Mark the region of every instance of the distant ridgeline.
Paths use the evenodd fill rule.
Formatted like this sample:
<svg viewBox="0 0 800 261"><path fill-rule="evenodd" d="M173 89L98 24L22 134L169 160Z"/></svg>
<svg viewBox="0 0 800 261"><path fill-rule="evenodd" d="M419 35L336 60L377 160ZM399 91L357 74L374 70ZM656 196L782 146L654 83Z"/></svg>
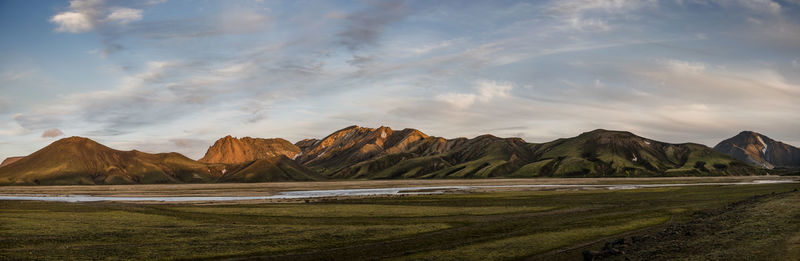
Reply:
<svg viewBox="0 0 800 261"><path fill-rule="evenodd" d="M9 158L0 165L0 184L123 184L306 181L334 179L470 178L519 177L638 177L671 176L760 175L772 172L772 168L792 168L800 165L798 149L752 132L744 132L712 148L694 143L672 144L646 139L624 131L595 130L572 137L539 144L528 143L519 138L501 138L490 135L483 135L471 139L463 138L448 139L430 136L414 129L393 130L387 127L369 128L351 126L335 132L322 139L306 139L293 144L283 139L239 138L228 136L217 141L198 162L177 153L150 154L138 151L121 151L110 148L86 138L72 137L59 140L28 156Z"/></svg>

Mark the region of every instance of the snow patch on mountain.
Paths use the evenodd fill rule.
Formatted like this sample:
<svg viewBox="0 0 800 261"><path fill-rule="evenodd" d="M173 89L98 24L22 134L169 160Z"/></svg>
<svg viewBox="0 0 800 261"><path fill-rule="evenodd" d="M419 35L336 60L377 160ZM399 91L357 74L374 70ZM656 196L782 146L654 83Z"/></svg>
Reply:
<svg viewBox="0 0 800 261"><path fill-rule="evenodd" d="M762 149L761 150L762 154L766 155L766 151L768 147L768 146L763 140L760 135L756 135L757 139L761 144L762 145Z"/></svg>

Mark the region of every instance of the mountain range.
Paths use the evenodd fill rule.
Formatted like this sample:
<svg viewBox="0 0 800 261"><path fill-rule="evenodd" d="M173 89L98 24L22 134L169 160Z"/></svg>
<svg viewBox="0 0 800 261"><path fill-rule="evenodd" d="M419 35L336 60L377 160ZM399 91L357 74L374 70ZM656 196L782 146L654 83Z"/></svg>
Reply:
<svg viewBox="0 0 800 261"><path fill-rule="evenodd" d="M320 139L305 139L294 144L281 138L266 139L246 137L238 138L227 136L216 141L201 159L195 161L177 153L151 153L115 150L86 138L72 137L59 140L28 156L9 158L0 165L0 184L116 184L305 181L335 179L467 178L520 177L619 177L753 175L766 174L773 166L788 167L800 165L798 149L754 132L744 132L712 148L696 143L671 144L641 137L625 131L596 130L544 143L528 143L519 138L501 138L486 134L471 139L463 138L446 139L427 135L416 129L393 130L388 127L370 128L350 126Z"/></svg>

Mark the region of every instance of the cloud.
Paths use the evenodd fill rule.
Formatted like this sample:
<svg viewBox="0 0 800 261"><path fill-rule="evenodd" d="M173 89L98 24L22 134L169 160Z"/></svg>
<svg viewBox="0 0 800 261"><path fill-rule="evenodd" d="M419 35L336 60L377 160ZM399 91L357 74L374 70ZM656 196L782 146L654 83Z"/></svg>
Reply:
<svg viewBox="0 0 800 261"><path fill-rule="evenodd" d="M667 97L681 92L698 97L705 97L716 102L741 106L745 104L760 104L772 107L780 105L789 105L786 99L793 99L800 98L800 86L791 83L775 71L758 68L741 68L733 69L722 66L709 66L703 63L682 61L673 59L659 60L657 67L647 66L641 66L636 72L649 79L658 82L663 91L667 91Z"/></svg>
<svg viewBox="0 0 800 261"><path fill-rule="evenodd" d="M405 1L376 1L371 3L368 7L359 11L349 14L344 17L345 23L344 29L337 34L339 38L339 43L343 45L348 49L352 51L357 51L367 47L375 46L384 30L390 24L396 22L404 18L409 14L410 10Z"/></svg>
<svg viewBox="0 0 800 261"><path fill-rule="evenodd" d="M191 147L196 145L196 143L201 142L201 141L194 139L184 139L180 138L182 139L170 139L170 143L171 142L177 146L180 147Z"/></svg>
<svg viewBox="0 0 800 261"><path fill-rule="evenodd" d="M181 61L177 60L148 62L141 71L122 78L120 84L113 88L66 95L49 104L14 116L14 120L23 127L29 130L37 130L59 126L64 126L83 129L94 136L120 136L161 125L171 125L182 119L201 119L199 115L211 111L221 111L227 113L225 121L258 122L267 117L271 100L289 97L294 93L292 85L280 85L272 86L264 84L277 82L285 84L289 81L275 79L284 77L300 81L313 79L314 70L319 70L322 65L284 65L278 68L266 68L258 62L261 56L245 56L210 62L199 60ZM297 77L297 74L305 74L305 78Z"/></svg>
<svg viewBox="0 0 800 261"><path fill-rule="evenodd" d="M136 40L148 40L163 44L163 40L178 40L190 38L209 38L230 35L244 35L268 31L272 25L272 17L267 14L269 10L253 10L242 8L231 8L207 16L185 17L178 17L162 20L145 20L112 30L103 30L98 32L104 37L104 42L112 54L114 45L121 46L121 42Z"/></svg>
<svg viewBox="0 0 800 261"><path fill-rule="evenodd" d="M447 93L441 94L436 96L436 100L449 104L457 108L462 109L467 108L473 104L477 98L477 94L465 93Z"/></svg>
<svg viewBox="0 0 800 261"><path fill-rule="evenodd" d="M8 111L11 107L12 103L9 98L5 97L0 97L0 114L3 114L8 112Z"/></svg>
<svg viewBox="0 0 800 261"><path fill-rule="evenodd" d="M658 4L654 1L630 0L564 0L560 1L554 1L554 5L550 7L550 10L560 14L569 15L567 16L580 15L586 13L599 11L612 13L623 12L637 9L647 5Z"/></svg>
<svg viewBox="0 0 800 261"><path fill-rule="evenodd" d="M411 127L447 137L478 135L487 132L503 136L522 136L541 142L595 128L623 129L672 141L716 142L731 130L761 125L773 129L798 129L796 94L798 77L789 74L797 47L785 39L799 38L789 4L779 9L782 18L774 15L768 0L753 2L760 12L734 0L724 4L705 1L705 8L683 8L665 1L559 0L510 5L505 2L431 3L364 1L350 5L320 4L291 13L274 4L276 16L268 8L238 8L246 3L216 3L213 8L199 4L186 6L193 11L166 16L149 16L150 6L125 2L80 1L52 17L71 12L85 19L82 26L73 17L53 24L58 32L96 32L107 53L131 47L136 59L123 55L107 61L125 63L118 85L99 90L92 88L75 90L18 110L24 113L0 121L0 133L37 133L58 126L80 135L99 135L115 141L128 139L128 146L151 148L153 152L177 150L183 153L203 152L208 143L234 129L242 135L265 135L296 139L324 135L340 127L353 124ZM7 74L6 79L18 79L16 72ZM745 22L748 16L761 24ZM751 37L753 41L733 41Z"/></svg>
<svg viewBox="0 0 800 261"><path fill-rule="evenodd" d="M566 24L568 28L578 31L587 32L606 32L614 30L614 26L609 23L609 19L621 20L632 19L636 19L636 16L628 16L627 14L646 8L652 8L659 5L658 1L644 0L562 0L560 1L553 1L551 5L547 8L549 12L559 19L561 24Z"/></svg>
<svg viewBox="0 0 800 261"><path fill-rule="evenodd" d="M27 130L39 130L61 124L62 118L68 115L72 111L60 110L56 107L41 107L26 113L19 113L12 116L13 119L18 125Z"/></svg>
<svg viewBox="0 0 800 261"><path fill-rule="evenodd" d="M251 10L245 9L234 9L224 12L219 19L219 31L231 34L241 34L261 31L267 27L272 19L265 14Z"/></svg>
<svg viewBox="0 0 800 261"><path fill-rule="evenodd" d="M460 109L468 108L476 102L488 103L495 97L502 98L508 97L510 91L513 87L513 84L506 82L500 82L484 80L481 80L474 83L478 86L477 93L447 93L438 95L434 98L438 101L443 102Z"/></svg>
<svg viewBox="0 0 800 261"><path fill-rule="evenodd" d="M54 129L49 129L44 131L41 136L41 137L45 138L49 138L58 137L64 135L64 133L60 130L56 128L52 128Z"/></svg>
<svg viewBox="0 0 800 261"><path fill-rule="evenodd" d="M452 46L455 42L452 40L446 40L440 42L429 44L424 45L417 47L411 48L409 51L415 54L420 55L429 53L433 51Z"/></svg>
<svg viewBox="0 0 800 261"><path fill-rule="evenodd" d="M58 26L55 30L59 32L78 33L86 32L91 31L94 27L93 23L89 17L85 14L76 12L65 12L55 15L49 20L54 23L58 24Z"/></svg>
<svg viewBox="0 0 800 261"><path fill-rule="evenodd" d="M373 56L366 56L354 55L353 54L352 59L345 61L349 64L353 66L360 67L366 66L373 62L376 58Z"/></svg>
<svg viewBox="0 0 800 261"><path fill-rule="evenodd" d="M759 67L743 67L712 63L705 61L662 58L642 61L619 61L584 64L571 74L570 83L549 82L539 76L535 89L521 88L512 93L510 87L477 89L473 92L452 92L434 96L437 103L425 102L417 100L405 101L409 105L398 105L387 109L385 114L374 112L375 116L363 115L355 119L377 118L432 130L451 137L455 135L472 136L485 131L500 135L518 136L522 132L529 141L545 142L555 138L576 135L582 131L598 128L629 130L644 136L669 142L699 142L712 146L735 130L750 129L767 129L790 138L793 134L783 131L798 127L795 111L800 111L800 106L796 102L800 97L800 86L786 79L776 72ZM602 72L603 79L600 85L595 84L596 75ZM498 126L526 127L506 131ZM482 122L480 126L473 126L474 122ZM528 122L532 126L519 126ZM480 130L481 126L487 126L487 130ZM560 76L546 75L555 78Z"/></svg>
<svg viewBox="0 0 800 261"><path fill-rule="evenodd" d="M59 32L74 33L79 33L88 32L107 25L109 23L124 25L142 19L142 10L125 7L112 7L106 6L105 0L72 0L67 11L56 14L49 20L59 26L55 30Z"/></svg>
<svg viewBox="0 0 800 261"><path fill-rule="evenodd" d="M29 77L34 74L34 70L19 71L21 70L7 70L0 73L0 82L9 82L21 80Z"/></svg>
<svg viewBox="0 0 800 261"><path fill-rule="evenodd" d="M108 6L105 0L72 0L67 10L56 14L50 18L50 22L58 25L54 31L68 33L75 33L98 32L101 37L101 41L104 45L103 55L107 55L116 51L123 49L122 45L117 42L118 34L123 28L134 22L142 20L143 16L143 10L129 7L119 6ZM145 3L147 5L156 4L158 3Z"/></svg>
<svg viewBox="0 0 800 261"><path fill-rule="evenodd" d="M774 1L770 0L739 0L738 3L747 8L756 12L772 15L780 15L782 8L780 4Z"/></svg>
<svg viewBox="0 0 800 261"><path fill-rule="evenodd" d="M112 9L111 13L106 17L106 21L114 22L120 24L127 24L132 22L142 20L142 9L137 9L121 7L117 7Z"/></svg>
<svg viewBox="0 0 800 261"><path fill-rule="evenodd" d="M29 130L36 130L60 126L77 121L84 122L83 127L100 125L105 131L95 134L127 132L133 126L155 122L161 119L169 119L173 112L169 107L170 98L162 88L155 88L165 80L172 79L166 73L171 68L175 67L176 63L164 62L150 62L147 69L137 75L126 77L121 85L114 89L70 94L48 105L42 106L28 112L15 115L14 120L21 126Z"/></svg>
<svg viewBox="0 0 800 261"><path fill-rule="evenodd" d="M663 61L664 65L671 70L677 73L701 73L706 70L706 65L702 63L677 60L671 59Z"/></svg>
<svg viewBox="0 0 800 261"><path fill-rule="evenodd" d="M570 20L571 26L575 29L581 31L604 32L610 31L611 28L606 21L598 19L584 19L577 17L571 17Z"/></svg>

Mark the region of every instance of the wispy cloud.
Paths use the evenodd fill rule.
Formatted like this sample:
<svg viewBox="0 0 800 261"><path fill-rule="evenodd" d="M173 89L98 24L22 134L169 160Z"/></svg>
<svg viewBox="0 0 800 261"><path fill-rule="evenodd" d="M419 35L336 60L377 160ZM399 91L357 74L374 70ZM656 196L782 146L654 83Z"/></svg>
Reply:
<svg viewBox="0 0 800 261"><path fill-rule="evenodd" d="M380 1L370 2L369 6L359 11L345 15L341 18L346 22L343 30L338 33L339 43L343 45L352 51L357 51L363 48L376 45L381 34L388 25L402 19L408 15L410 11L407 1L395 1Z"/></svg>
<svg viewBox="0 0 800 261"><path fill-rule="evenodd" d="M480 80L475 83L477 87L477 93L445 93L436 96L436 100L449 104L457 108L462 109L466 108L477 102L487 103L488 102L495 98L504 98L509 96L509 93L514 86L508 82L500 82L485 80Z"/></svg>
<svg viewBox="0 0 800 261"><path fill-rule="evenodd" d="M5 82L17 81L31 76L34 74L34 70L5 70L7 71L0 72L0 83Z"/></svg>
<svg viewBox="0 0 800 261"><path fill-rule="evenodd" d="M537 143L595 128L624 129L665 141L698 141L711 145L735 130L762 128L788 140L800 140L791 130L799 129L797 68L800 37L797 6L785 1L679 1L569 0L522 2L432 2L394 1L316 2L313 6L291 2L131 2L76 0L51 15L46 31L63 38L67 32L81 43L97 40L101 47L64 45L72 54L100 48L106 57L69 61L70 66L88 71L110 67L123 68L112 72L96 71L111 78L98 83L69 74L59 57L25 54L36 59L53 59L34 70L1 61L0 88L10 95L0 102L0 137L20 146L38 147L42 131L57 128L73 135L90 135L123 148L175 151L197 156L217 137L231 134L295 139L324 135L340 127L353 124L419 128L431 134L446 136L472 136L488 132L503 136L521 136ZM22 101L15 96L53 85L42 101ZM32 81L42 77L55 77L54 84Z"/></svg>
<svg viewBox="0 0 800 261"><path fill-rule="evenodd" d="M49 129L44 131L41 136L41 137L46 138L52 138L62 136L65 134L60 130L56 128L52 128L54 129Z"/></svg>
<svg viewBox="0 0 800 261"><path fill-rule="evenodd" d="M114 7L105 19L107 21L116 23L121 24L127 24L133 22L138 21L142 19L142 9L136 9L124 7Z"/></svg>

